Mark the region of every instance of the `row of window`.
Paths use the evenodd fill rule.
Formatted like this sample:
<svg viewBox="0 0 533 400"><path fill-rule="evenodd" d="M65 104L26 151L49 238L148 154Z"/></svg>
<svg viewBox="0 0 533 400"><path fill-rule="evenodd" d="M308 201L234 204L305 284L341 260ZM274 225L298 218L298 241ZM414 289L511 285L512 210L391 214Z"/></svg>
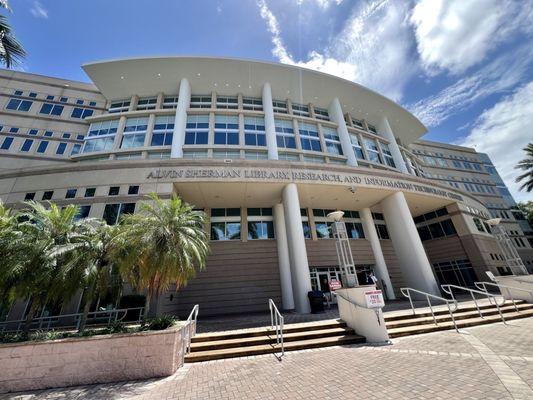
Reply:
<svg viewBox="0 0 533 400"><path fill-rule="evenodd" d="M64 96L45 95L44 99L50 101L58 101L62 103L67 103L69 100L69 98ZM20 90L15 90L13 93L14 96L24 96L32 98L38 98L38 93L31 91L26 95L25 96L24 91ZM84 105L86 101L87 100L80 99L76 99L76 105ZM88 101L88 105L92 107L95 107L97 103L94 101Z"/></svg>
<svg viewBox="0 0 533 400"><path fill-rule="evenodd" d="M62 139L74 139L74 135L75 135L75 139L80 141L84 140L84 135L80 134L76 134L66 132L60 133L62 132L55 132L60 135ZM26 135L38 136L40 129L31 128L26 131ZM17 127L10 127L6 132L11 133L22 134L21 128ZM42 136L47 137L54 137L55 133L53 131L46 130L42 131ZM4 130L4 126L0 125L0 131Z"/></svg>
<svg viewBox="0 0 533 400"><path fill-rule="evenodd" d="M43 154L47 151L48 147L51 142L47 140L43 140L37 141L33 139L25 139L22 143L19 149L20 152L28 153L32 150L34 142L38 143L36 151L37 154ZM0 150L9 150L14 142L14 137L6 136L0 146ZM57 144L54 154L57 155L64 155L68 144L67 142L57 142L53 141ZM82 145L78 143L74 143L71 148L70 155L75 155L80 153Z"/></svg>
<svg viewBox="0 0 533 400"><path fill-rule="evenodd" d="M67 189L64 199L70 199L75 198L79 190L75 188ZM91 186L90 188L86 188L83 197L88 198L94 197L96 192L96 188ZM130 195L135 195L139 194L139 185L132 185L128 187L127 194ZM116 196L120 194L120 186L112 186L109 188L108 195L111 196ZM43 193L41 200L45 201L53 199L54 191L52 190L48 190ZM27 192L25 196L24 200L35 200L36 192Z"/></svg>
<svg viewBox="0 0 533 400"><path fill-rule="evenodd" d="M454 235L457 233L455 228L451 219L447 219L430 224L429 225L417 226L418 233L422 241L424 241L446 237Z"/></svg>
<svg viewBox="0 0 533 400"><path fill-rule="evenodd" d="M7 104L5 108L8 110L27 112L32 108L33 101L14 98L11 98ZM41 106L39 114L55 116L61 116L64 109L64 105L49 103L44 102ZM81 107L73 107L72 112L71 110L70 118L83 119L92 116L95 110Z"/></svg>

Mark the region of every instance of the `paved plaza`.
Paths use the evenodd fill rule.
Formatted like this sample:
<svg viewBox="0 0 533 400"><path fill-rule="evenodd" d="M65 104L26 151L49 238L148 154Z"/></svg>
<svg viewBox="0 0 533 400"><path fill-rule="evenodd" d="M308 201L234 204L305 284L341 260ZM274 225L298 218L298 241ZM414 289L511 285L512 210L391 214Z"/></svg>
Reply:
<svg viewBox="0 0 533 400"><path fill-rule="evenodd" d="M287 353L281 362L271 355L187 364L173 376L163 379L129 383L119 383L50 390L6 396L1 398L32 399L284 399L512 399L533 399L533 318L466 329L460 334L449 331L395 339L391 345L381 346L364 345L328 348Z"/></svg>

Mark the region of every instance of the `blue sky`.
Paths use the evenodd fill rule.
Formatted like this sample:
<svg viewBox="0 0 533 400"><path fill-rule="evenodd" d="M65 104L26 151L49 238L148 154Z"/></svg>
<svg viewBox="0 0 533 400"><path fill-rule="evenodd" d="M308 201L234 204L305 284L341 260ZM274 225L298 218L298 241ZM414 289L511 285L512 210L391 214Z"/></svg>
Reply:
<svg viewBox="0 0 533 400"><path fill-rule="evenodd" d="M426 139L467 145L488 153L518 200L533 199L531 195L519 192L513 178L518 174L512 166L523 157L521 150L533 136L533 0L357 0L91 0L11 0L10 4L14 11L10 19L17 36L29 53L22 68L29 72L87 81L80 67L81 63L110 58L155 55L218 55L284 62L335 74L367 86L397 101L420 118L429 129Z"/></svg>

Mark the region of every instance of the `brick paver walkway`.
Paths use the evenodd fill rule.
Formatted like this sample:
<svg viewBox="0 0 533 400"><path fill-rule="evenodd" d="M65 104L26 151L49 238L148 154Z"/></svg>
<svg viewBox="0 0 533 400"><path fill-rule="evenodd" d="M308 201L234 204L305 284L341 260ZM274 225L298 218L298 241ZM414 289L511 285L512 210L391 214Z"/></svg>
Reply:
<svg viewBox="0 0 533 400"><path fill-rule="evenodd" d="M184 365L173 377L157 380L57 389L10 396L19 399L222 399L432 399L533 399L533 318L511 321L508 325L496 324L466 329L460 334L451 331L401 338L386 346L347 346L286 353L285 358L280 362L270 355Z"/></svg>

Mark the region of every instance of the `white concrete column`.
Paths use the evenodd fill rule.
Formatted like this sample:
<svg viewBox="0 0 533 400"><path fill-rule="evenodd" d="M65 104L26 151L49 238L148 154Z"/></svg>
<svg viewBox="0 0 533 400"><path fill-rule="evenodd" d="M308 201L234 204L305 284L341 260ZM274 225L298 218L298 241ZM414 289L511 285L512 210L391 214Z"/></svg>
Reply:
<svg viewBox="0 0 533 400"><path fill-rule="evenodd" d="M400 268L408 286L420 290L440 296L440 291L430 264L419 236L403 192L396 192L382 200L381 205L391 239L400 264Z"/></svg>
<svg viewBox="0 0 533 400"><path fill-rule="evenodd" d="M371 246L375 261L376 275L380 282L382 281L386 287L386 293L389 300L395 299L395 295L388 271L388 269L383 254L380 242L372 216L371 210L369 208L365 208L359 211L363 226L365 237L369 242Z"/></svg>
<svg viewBox="0 0 533 400"><path fill-rule="evenodd" d="M269 83L265 82L263 86L262 93L262 100L264 113L266 141L268 153L268 159L273 160L278 160L278 152L275 127L274 114L272 99L271 87Z"/></svg>
<svg viewBox="0 0 533 400"><path fill-rule="evenodd" d="M185 139L185 133L187 117L187 109L189 108L191 95L191 88L187 79L183 78L180 83L178 103L176 108L172 143L171 150L171 158L183 158L183 147Z"/></svg>
<svg viewBox="0 0 533 400"><path fill-rule="evenodd" d="M278 260L280 276L282 304L284 310L294 310L294 298L293 294L291 273L290 266L290 260L288 244L287 233L286 229L283 204L276 204L273 209L274 215L274 224L278 255Z"/></svg>
<svg viewBox="0 0 533 400"><path fill-rule="evenodd" d="M338 98L334 98L330 104L328 111L331 121L337 123L337 131L340 139L342 150L344 154L347 158L347 164L350 166L357 166L358 164L357 159L353 150L350 139L340 102Z"/></svg>
<svg viewBox="0 0 533 400"><path fill-rule="evenodd" d="M284 187L282 194L289 251L291 261L290 265L292 280L293 293L296 313L310 313L310 306L307 294L311 289L310 273L307 256L305 241L301 219L299 198L296 184L290 183Z"/></svg>
<svg viewBox="0 0 533 400"><path fill-rule="evenodd" d="M389 148L391 152L394 162L397 168L403 173L408 173L408 170L401 154L398 144L389 124L387 117L383 116L377 128L379 132L383 135L383 137L389 141Z"/></svg>

